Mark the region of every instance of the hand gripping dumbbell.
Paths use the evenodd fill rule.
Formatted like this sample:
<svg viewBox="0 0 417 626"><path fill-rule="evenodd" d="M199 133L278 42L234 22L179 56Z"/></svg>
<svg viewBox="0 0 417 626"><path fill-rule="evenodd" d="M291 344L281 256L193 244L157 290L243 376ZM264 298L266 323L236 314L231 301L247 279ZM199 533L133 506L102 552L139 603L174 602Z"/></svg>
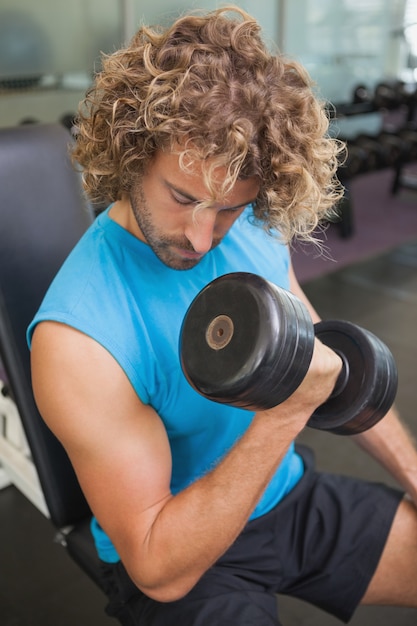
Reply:
<svg viewBox="0 0 417 626"><path fill-rule="evenodd" d="M202 395L214 401L252 410L264 410L280 404L290 396L302 382L309 368L313 353L315 336L341 356L343 366L332 394L325 403L318 407L308 422L308 426L342 435L351 435L365 431L381 420L394 402L398 378L395 361L387 346L370 332L346 321L325 321L314 325L305 305L291 293L254 274L238 272L222 276L209 283L195 298L188 309L182 324L179 349L182 369L190 385Z"/></svg>

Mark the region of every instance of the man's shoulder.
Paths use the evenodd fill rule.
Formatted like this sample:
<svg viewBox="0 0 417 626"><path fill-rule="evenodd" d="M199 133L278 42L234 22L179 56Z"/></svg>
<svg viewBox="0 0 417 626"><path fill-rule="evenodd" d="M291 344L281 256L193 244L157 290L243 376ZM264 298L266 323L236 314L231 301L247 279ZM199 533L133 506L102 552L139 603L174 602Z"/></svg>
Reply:
<svg viewBox="0 0 417 626"><path fill-rule="evenodd" d="M278 232L268 232L260 222L256 221L251 211L245 211L228 234L224 241L223 253L225 265L229 267L228 271L244 271L257 274L283 287L288 288L289 256L289 251Z"/></svg>

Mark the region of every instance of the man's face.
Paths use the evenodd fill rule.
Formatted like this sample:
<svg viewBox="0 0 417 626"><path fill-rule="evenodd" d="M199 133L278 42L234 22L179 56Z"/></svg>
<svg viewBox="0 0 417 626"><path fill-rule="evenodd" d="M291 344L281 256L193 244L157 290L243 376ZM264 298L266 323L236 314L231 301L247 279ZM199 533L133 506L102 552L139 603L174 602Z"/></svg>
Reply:
<svg viewBox="0 0 417 626"><path fill-rule="evenodd" d="M259 183L256 177L237 181L234 187L225 197L206 208L195 210L197 203L207 200L210 196L204 181L201 163L196 163L190 172L184 172L180 167L178 154L160 151L156 154L146 171L140 184L136 185L130 196L130 206L133 218L132 232L151 247L161 261L172 269L183 270L194 267L206 253L218 245L247 205L255 200L259 191ZM216 173L218 177L225 176L225 171L219 168Z"/></svg>

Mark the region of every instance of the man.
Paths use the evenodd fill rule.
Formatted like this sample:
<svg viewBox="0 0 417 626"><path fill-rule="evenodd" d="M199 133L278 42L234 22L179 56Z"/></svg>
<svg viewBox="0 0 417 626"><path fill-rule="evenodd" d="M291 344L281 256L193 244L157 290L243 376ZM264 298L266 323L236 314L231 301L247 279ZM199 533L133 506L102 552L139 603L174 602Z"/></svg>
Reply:
<svg viewBox="0 0 417 626"><path fill-rule="evenodd" d="M290 266L286 243L295 235L308 237L320 220L331 211L341 194L335 175L340 146L327 137L327 119L304 71L295 63L270 54L262 43L256 22L238 8L180 18L165 32L142 28L128 47L108 57L80 111L74 158L82 167L86 189L92 200L109 203L69 257L51 287L30 329L35 397L43 417L66 448L94 514L93 531L109 595L108 612L127 625L279 624L275 592L299 596L348 621L360 602L417 606L417 494L417 454L393 411L372 429L355 438L400 481L408 499L399 491L344 478L316 474L309 451L294 448L294 441L316 408L330 396L342 364L337 355L316 340L312 363L304 381L288 400L270 410L253 412L211 402L190 389L181 370L177 347L182 319L193 298L211 279L231 271L252 271L295 293L307 304L315 322L319 318L306 300Z"/></svg>

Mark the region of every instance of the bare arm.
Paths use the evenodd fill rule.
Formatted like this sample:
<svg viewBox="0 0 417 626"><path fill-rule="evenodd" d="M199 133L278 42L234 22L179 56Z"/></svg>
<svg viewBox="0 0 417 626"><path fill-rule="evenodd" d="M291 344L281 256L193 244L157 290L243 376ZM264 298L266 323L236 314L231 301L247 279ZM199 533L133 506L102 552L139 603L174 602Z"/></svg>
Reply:
<svg viewBox="0 0 417 626"><path fill-rule="evenodd" d="M353 440L364 450L368 453L386 469L409 495L417 507L417 454L414 442L401 420L395 407L392 407L383 419L371 429L361 434L352 436ZM292 269L290 271L291 291L305 303L309 310L314 322L318 322L320 318L303 292Z"/></svg>
<svg viewBox="0 0 417 626"><path fill-rule="evenodd" d="M380 463L396 480L402 488L406 491L417 507L417 453L414 442L406 428L400 420L397 410L394 406L380 422L368 431L352 437L354 441Z"/></svg>
<svg viewBox="0 0 417 626"><path fill-rule="evenodd" d="M292 265L290 265L289 273L290 287L290 291L296 296L304 303L308 310L314 324L322 320L307 297L301 287L297 279L293 269Z"/></svg>
<svg viewBox="0 0 417 626"><path fill-rule="evenodd" d="M292 397L275 409L256 414L251 426L215 469L174 497L170 491L171 465L170 447L163 424L153 409L141 403L122 370L107 351L88 337L62 324L43 322L35 329L32 348L33 385L37 402L44 419L66 448L85 494L95 515L114 543L133 581L148 595L162 601L177 599L186 593L231 544L242 529L271 477L296 435L301 431L312 412L331 392L339 371L339 359L327 348L317 345L309 374Z"/></svg>

